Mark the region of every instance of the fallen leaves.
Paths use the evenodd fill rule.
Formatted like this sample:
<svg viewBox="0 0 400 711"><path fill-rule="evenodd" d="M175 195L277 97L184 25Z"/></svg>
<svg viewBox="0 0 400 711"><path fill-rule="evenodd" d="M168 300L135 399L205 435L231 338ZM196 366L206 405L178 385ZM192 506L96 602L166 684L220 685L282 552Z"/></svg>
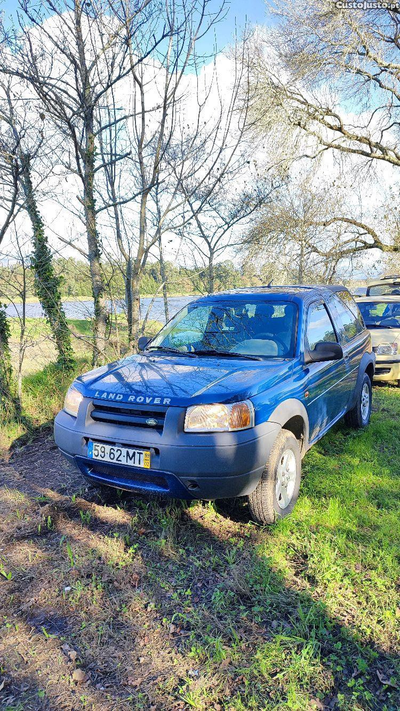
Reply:
<svg viewBox="0 0 400 711"><path fill-rule="evenodd" d="M86 674L82 669L78 668L73 671L72 675L72 679L76 684L80 684L84 683L87 679L87 675Z"/></svg>
<svg viewBox="0 0 400 711"><path fill-rule="evenodd" d="M228 657L227 657L220 663L219 668L223 670L228 668L231 662L231 659Z"/></svg>
<svg viewBox="0 0 400 711"><path fill-rule="evenodd" d="M137 688L142 685L145 679L143 678L145 677L133 677L129 676L127 681L128 685L132 687L133 688Z"/></svg>
<svg viewBox="0 0 400 711"><path fill-rule="evenodd" d="M378 678L382 685L389 686L396 689L398 688L398 684L396 682L393 678L389 678L383 673L378 669L376 673Z"/></svg>
<svg viewBox="0 0 400 711"><path fill-rule="evenodd" d="M71 648L69 644L66 643L61 646L62 651L67 655L70 661L75 662L78 656L78 653L75 649Z"/></svg>

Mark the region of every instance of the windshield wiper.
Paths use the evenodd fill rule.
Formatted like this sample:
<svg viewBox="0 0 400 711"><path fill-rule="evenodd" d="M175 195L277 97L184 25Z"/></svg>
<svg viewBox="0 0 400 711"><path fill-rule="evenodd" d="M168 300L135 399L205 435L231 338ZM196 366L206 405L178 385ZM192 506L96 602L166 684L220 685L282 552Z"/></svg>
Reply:
<svg viewBox="0 0 400 711"><path fill-rule="evenodd" d="M182 351L176 348L159 346L151 346L142 351L145 353L156 351L167 353L178 354L182 356L196 357L199 355L207 355L223 357L232 357L262 361L262 357L234 352L222 351L211 349L201 349L193 351Z"/></svg>
<svg viewBox="0 0 400 711"><path fill-rule="evenodd" d="M253 360L259 360L257 361L263 360L262 357L253 355L243 354L237 352L221 351L213 349L200 349L192 352L196 355L208 355L224 357L234 357Z"/></svg>
<svg viewBox="0 0 400 711"><path fill-rule="evenodd" d="M161 351L161 352L177 354L185 356L195 357L195 353L187 351L182 351L176 348L171 347L155 346L151 346L147 348L142 352L146 353L150 351Z"/></svg>

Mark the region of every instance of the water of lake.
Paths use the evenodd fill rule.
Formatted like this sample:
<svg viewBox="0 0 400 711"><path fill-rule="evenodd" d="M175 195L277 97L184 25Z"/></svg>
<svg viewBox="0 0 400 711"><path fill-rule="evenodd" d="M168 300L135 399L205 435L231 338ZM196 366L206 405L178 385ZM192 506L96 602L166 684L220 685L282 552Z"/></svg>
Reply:
<svg viewBox="0 0 400 711"><path fill-rule="evenodd" d="M93 317L93 301L70 301L63 304L65 312L67 318L83 320ZM168 299L169 309L169 316L171 317L187 304L197 297L193 296L183 296L181 297L171 297ZM158 297L153 302L149 316L149 320L156 320L165 323L164 303L162 298ZM29 318L40 318L44 315L41 307L39 303L26 304L26 316ZM22 315L22 304L11 305L11 304L6 307L6 312L9 317L15 317ZM150 297L141 298L141 317L144 318L152 301ZM124 311L124 303L122 300L116 304L116 312L120 313Z"/></svg>

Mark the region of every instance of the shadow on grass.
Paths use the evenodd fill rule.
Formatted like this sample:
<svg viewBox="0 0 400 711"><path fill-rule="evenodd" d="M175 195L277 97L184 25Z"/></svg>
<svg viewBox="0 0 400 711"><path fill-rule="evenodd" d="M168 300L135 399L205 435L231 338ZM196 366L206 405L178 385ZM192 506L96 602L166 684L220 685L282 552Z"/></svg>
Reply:
<svg viewBox="0 0 400 711"><path fill-rule="evenodd" d="M105 505L89 486L82 496L63 496L53 488L32 486L25 503L17 501L20 518L10 520L2 544L2 561L5 552L14 576L3 585L2 608L11 627L3 627L2 640L8 695L27 706L35 700L36 708L60 708L61 699L71 707L116 708L224 708L241 709L282 708L340 708L397 709L396 690L378 679L392 683L397 659L370 642L364 642L357 630L333 620L322 600L313 598L312 591L298 591L259 551L258 533L271 534L221 518L211 505L188 505L116 495ZM78 687L70 678L77 664L85 671L85 682ZM25 535L23 529L30 506L34 508ZM29 650L29 658L22 664L19 650ZM69 651L77 652L77 661L71 662ZM37 696L45 688L45 699ZM3 489L3 501L10 501Z"/></svg>

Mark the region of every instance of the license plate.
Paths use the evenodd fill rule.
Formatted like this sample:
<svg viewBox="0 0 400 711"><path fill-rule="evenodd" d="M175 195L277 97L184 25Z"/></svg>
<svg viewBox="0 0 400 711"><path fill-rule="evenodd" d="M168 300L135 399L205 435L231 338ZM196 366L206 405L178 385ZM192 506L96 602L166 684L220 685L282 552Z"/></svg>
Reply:
<svg viewBox="0 0 400 711"><path fill-rule="evenodd" d="M150 462L151 460L150 451L140 450L112 445L108 445L91 441L88 444L88 457L93 459L135 467L146 468L150 468Z"/></svg>

